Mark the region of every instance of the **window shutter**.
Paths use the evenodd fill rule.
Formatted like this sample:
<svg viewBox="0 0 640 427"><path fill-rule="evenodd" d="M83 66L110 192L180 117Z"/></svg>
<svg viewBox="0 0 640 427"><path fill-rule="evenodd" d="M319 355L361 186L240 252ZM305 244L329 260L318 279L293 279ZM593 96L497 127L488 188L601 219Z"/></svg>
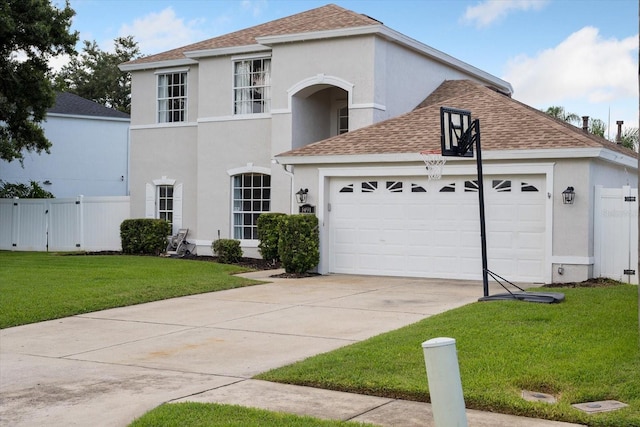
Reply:
<svg viewBox="0 0 640 427"><path fill-rule="evenodd" d="M156 194L156 189L154 185L147 183L146 188L145 195L146 193L145 202L145 218L156 218L155 204Z"/></svg>
<svg viewBox="0 0 640 427"><path fill-rule="evenodd" d="M178 184L174 186L173 197L173 226L174 230L179 230L182 226L182 220L183 222L182 213L183 189L183 184Z"/></svg>

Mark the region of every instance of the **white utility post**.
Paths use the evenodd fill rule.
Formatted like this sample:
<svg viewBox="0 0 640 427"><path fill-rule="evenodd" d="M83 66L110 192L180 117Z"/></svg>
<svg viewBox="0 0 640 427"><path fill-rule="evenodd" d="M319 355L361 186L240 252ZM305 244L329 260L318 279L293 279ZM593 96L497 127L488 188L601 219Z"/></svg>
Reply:
<svg viewBox="0 0 640 427"><path fill-rule="evenodd" d="M436 427L467 427L467 421L456 348L455 339L442 337L431 339L422 343L434 421Z"/></svg>

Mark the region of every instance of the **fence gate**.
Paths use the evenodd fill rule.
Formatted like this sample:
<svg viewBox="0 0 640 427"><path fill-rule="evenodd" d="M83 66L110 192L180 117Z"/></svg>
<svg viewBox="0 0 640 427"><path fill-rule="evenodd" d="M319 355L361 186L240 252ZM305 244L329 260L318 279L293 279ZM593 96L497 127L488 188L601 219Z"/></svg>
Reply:
<svg viewBox="0 0 640 427"><path fill-rule="evenodd" d="M129 218L129 197L80 197L73 199L0 199L0 249L5 250L32 251L74 251L83 250L92 251L121 250L119 228L122 221Z"/></svg>
<svg viewBox="0 0 640 427"><path fill-rule="evenodd" d="M620 189L603 188L602 186L596 186L595 193L594 220L594 277L607 277L627 283L638 284L638 189L633 189L629 186L625 186Z"/></svg>

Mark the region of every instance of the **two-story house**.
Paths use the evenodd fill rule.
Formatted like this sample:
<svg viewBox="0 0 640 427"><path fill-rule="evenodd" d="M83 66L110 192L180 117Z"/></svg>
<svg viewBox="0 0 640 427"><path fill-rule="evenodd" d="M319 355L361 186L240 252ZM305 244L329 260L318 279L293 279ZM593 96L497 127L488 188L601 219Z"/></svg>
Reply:
<svg viewBox="0 0 640 427"><path fill-rule="evenodd" d="M409 112L445 80L470 79L509 96L513 90L507 82L399 33L370 17L331 4L322 7L197 43L122 64L119 68L132 73L131 162L131 216L164 218L172 222L174 229L189 228L190 241L196 243L198 255L211 254L210 243L219 237L240 239L246 256L258 256L256 221L261 212L296 212L294 193L299 189L292 167L279 166L274 160L277 154Z"/></svg>
<svg viewBox="0 0 640 427"><path fill-rule="evenodd" d="M318 272L472 279L482 278L476 165L472 158L449 159L440 180L428 180L419 152L439 149L440 134L439 107L465 108L482 121L484 154L489 268L513 281L530 282L575 281L601 275L637 282L636 270L613 263L613 273L607 273L611 259L637 259L637 230L609 232L609 220L625 219L629 228L634 206L604 207L602 188L611 187L631 193L637 190L637 154L513 100L511 84L397 32L370 17L333 4L204 41L122 64L121 69L132 73L131 172L131 216L171 220L174 230L189 227L189 241L195 244L199 255L211 255L211 242L218 238L239 238L246 256L258 257L257 218L263 212L298 213L297 192L304 191L308 210L319 217L321 254ZM570 188L575 199L566 204L562 193ZM610 237L623 233L628 245Z"/></svg>

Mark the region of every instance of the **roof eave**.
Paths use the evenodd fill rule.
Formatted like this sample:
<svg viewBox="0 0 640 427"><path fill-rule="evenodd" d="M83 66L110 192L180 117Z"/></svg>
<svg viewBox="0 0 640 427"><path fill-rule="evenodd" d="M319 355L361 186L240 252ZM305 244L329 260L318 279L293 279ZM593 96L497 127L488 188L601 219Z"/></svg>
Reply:
<svg viewBox="0 0 640 427"><path fill-rule="evenodd" d="M139 71L163 68L174 67L186 66L198 64L198 61L188 58L181 59L174 59L170 60L149 62L137 63L125 63L118 66L120 70L124 72Z"/></svg>
<svg viewBox="0 0 640 427"><path fill-rule="evenodd" d="M256 41L262 45L269 46L280 44L323 39L364 35L377 34L383 26L379 24L377 25L368 25L364 26L329 30L280 35L266 36L256 37Z"/></svg>
<svg viewBox="0 0 640 427"><path fill-rule="evenodd" d="M201 58L208 57L226 56L250 53L270 52L271 48L262 44L253 44L251 45L239 46L193 51L185 52L184 55L188 58L196 60Z"/></svg>
<svg viewBox="0 0 640 427"><path fill-rule="evenodd" d="M638 159L603 147L589 147L584 148L543 149L483 151L483 160L487 161L494 160L534 160L596 158L635 170L638 170ZM275 156L276 162L283 165L341 164L358 163L398 163L422 161L419 153L385 153L381 154L328 155L308 156ZM457 162L468 162L475 160L472 158L453 158L449 157L446 161Z"/></svg>
<svg viewBox="0 0 640 427"><path fill-rule="evenodd" d="M73 118L76 119L92 120L113 121L119 122L130 123L131 119L123 117L102 116L96 115L76 114L47 112L47 117Z"/></svg>

